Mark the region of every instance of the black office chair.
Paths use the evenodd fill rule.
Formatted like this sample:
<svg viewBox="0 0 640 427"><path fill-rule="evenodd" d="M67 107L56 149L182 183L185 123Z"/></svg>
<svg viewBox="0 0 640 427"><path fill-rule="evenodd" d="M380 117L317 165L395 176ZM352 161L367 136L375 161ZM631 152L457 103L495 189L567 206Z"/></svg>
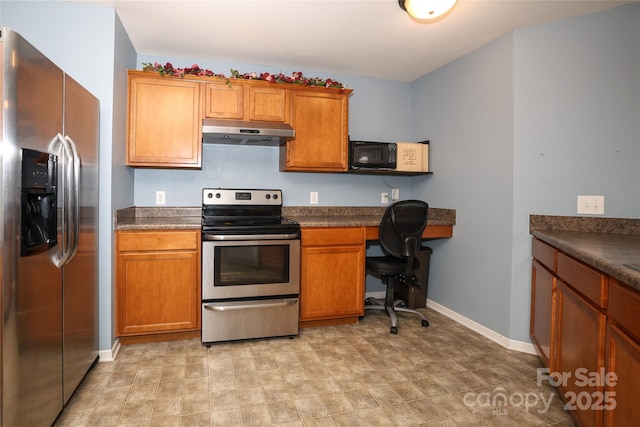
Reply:
<svg viewBox="0 0 640 427"><path fill-rule="evenodd" d="M386 311L391 320L390 332L397 335L397 317L395 312L404 312L416 314L420 317L422 326L427 327L429 323L425 316L417 310L402 307L403 302L394 298L394 287L397 283L402 286L418 286L418 278L416 274L421 266L417 258L421 245L422 234L427 224L428 210L428 204L418 200L403 200L389 205L382 219L379 229L379 238L380 244L386 256L366 257L366 266L367 272L380 276L382 281L386 286L386 294L384 303L374 298L366 298L364 310L379 310Z"/></svg>

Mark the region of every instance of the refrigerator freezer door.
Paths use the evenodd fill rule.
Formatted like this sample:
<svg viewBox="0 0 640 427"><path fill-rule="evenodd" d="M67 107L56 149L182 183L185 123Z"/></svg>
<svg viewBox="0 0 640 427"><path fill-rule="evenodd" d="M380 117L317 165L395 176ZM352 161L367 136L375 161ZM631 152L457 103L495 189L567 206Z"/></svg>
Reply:
<svg viewBox="0 0 640 427"><path fill-rule="evenodd" d="M1 152L3 175L1 194L3 237L1 253L3 266L0 270L2 285L2 425L50 425L62 409L62 272L51 261L51 250L21 258L19 245L20 219L20 207L21 147L47 153L52 137L62 130L64 73L17 34L3 29L2 38L3 148ZM57 241L61 241L61 227L57 224ZM62 205L58 199L58 208Z"/></svg>
<svg viewBox="0 0 640 427"><path fill-rule="evenodd" d="M64 276L64 398L65 405L83 377L97 357L98 341L97 330L97 231L99 108L98 100L70 77L65 76L65 109L64 134L71 146L76 146L80 167L76 172L78 181L73 192L79 194L79 201L76 205L75 213L76 219L74 224L70 225L71 231L75 238L71 239L75 244L74 255L63 268Z"/></svg>

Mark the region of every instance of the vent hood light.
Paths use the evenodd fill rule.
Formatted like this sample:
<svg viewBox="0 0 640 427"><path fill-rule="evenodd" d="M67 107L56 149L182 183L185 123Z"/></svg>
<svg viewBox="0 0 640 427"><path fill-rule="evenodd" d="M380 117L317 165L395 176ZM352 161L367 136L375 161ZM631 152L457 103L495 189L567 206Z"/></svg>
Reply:
<svg viewBox="0 0 640 427"><path fill-rule="evenodd" d="M283 144L289 139L295 137L295 132L291 126L287 124L271 122L258 122L211 119L203 119L202 134L204 143L242 145L269 146L278 146Z"/></svg>

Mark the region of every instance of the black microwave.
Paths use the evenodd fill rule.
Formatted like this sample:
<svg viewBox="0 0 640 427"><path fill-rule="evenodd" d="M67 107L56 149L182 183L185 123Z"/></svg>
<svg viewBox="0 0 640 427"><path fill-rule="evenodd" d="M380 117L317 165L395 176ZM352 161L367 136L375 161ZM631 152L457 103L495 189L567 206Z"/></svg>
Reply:
<svg viewBox="0 0 640 427"><path fill-rule="evenodd" d="M350 142L350 169L357 169L394 170L397 164L396 158L397 144L390 142L351 141Z"/></svg>

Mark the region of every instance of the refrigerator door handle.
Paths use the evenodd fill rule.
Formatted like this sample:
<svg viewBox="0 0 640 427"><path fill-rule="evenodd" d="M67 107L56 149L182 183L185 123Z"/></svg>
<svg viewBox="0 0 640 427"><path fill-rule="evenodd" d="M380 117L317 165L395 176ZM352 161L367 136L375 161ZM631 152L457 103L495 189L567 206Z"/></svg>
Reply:
<svg viewBox="0 0 640 427"><path fill-rule="evenodd" d="M70 258L71 251L69 249L71 244L71 240L69 225L73 223L73 213L71 207L71 190L73 179L73 155L68 143L59 132L51 141L49 147L50 151L54 153L58 153L61 160L59 164L62 168L62 174L61 187L58 191L62 199L61 207L62 213L62 231L61 247L52 253L52 260L56 267L61 268Z"/></svg>
<svg viewBox="0 0 640 427"><path fill-rule="evenodd" d="M81 161L74 141L67 134L64 138L68 144L72 152L73 166L72 178L73 178L72 184L70 206L71 204L71 214L73 218L72 224L70 222L69 228L72 233L70 240L71 245L69 258L66 261L66 263L70 262L77 252L79 241L79 236L80 232L79 228L80 222L80 177Z"/></svg>

